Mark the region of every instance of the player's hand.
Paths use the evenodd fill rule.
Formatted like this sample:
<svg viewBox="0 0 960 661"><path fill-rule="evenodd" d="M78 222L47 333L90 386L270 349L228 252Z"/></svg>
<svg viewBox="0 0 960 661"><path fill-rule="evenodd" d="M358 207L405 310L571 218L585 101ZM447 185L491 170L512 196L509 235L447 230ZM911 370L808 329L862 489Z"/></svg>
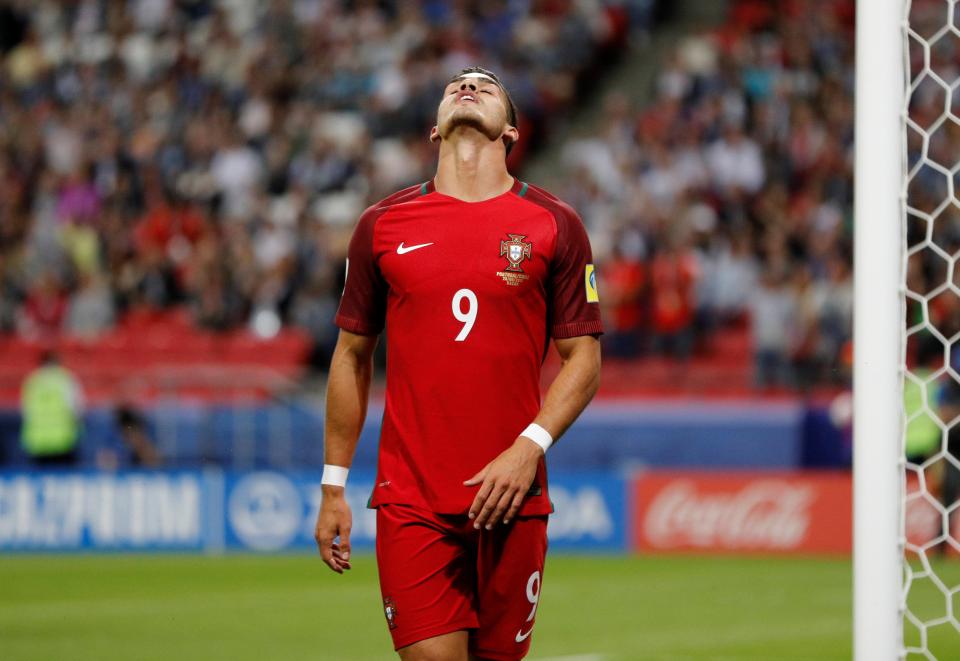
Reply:
<svg viewBox="0 0 960 661"><path fill-rule="evenodd" d="M332 570L340 574L345 570L352 569L349 561L350 553L350 534L352 526L352 513L344 495L344 488L324 484L321 505L315 528L315 539L322 559ZM339 544L333 541L339 536Z"/></svg>
<svg viewBox="0 0 960 661"><path fill-rule="evenodd" d="M499 522L508 523L515 517L523 502L535 477L539 460L543 455L543 450L529 439L519 436L512 446L503 452L470 479L463 483L467 486L482 484L469 510L469 517L474 520L474 527L491 529Z"/></svg>

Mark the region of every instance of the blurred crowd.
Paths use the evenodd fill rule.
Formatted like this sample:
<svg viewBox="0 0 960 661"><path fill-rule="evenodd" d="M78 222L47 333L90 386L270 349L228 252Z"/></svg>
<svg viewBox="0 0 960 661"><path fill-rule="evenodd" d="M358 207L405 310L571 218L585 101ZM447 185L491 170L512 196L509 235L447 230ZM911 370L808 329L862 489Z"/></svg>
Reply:
<svg viewBox="0 0 960 661"><path fill-rule="evenodd" d="M453 73L478 62L500 73L525 115L525 140L511 156L516 164L544 126L572 103L580 83L621 44L652 3L647 0L625 3L561 0L419 1L257 0L14 0L0 6L0 331L47 343L64 336L99 338L133 310L186 306L198 327L217 330L248 326L265 335L294 323L310 331L322 355L334 340L332 319L342 282L343 256L353 225L366 205L402 187L426 180L435 168L435 151L427 139L443 86Z"/></svg>
<svg viewBox="0 0 960 661"><path fill-rule="evenodd" d="M436 151L426 138L443 85L452 73L478 62L499 72L523 112L522 141L510 156L514 171L568 108L602 102L598 132L564 143L561 178L548 186L582 213L600 269L608 357L667 355L683 360L710 352L719 331L738 328L751 338L757 387L801 387L848 381L851 351L854 4L851 0L731 0L725 25L677 41L657 68L651 93L615 93L597 101L580 93L605 61L648 21L652 0L347 1L327 0L19 0L0 7L0 331L43 342L65 336L100 338L133 310L185 307L198 327L215 331L244 327L265 335L288 323L307 329L318 347L318 366L336 338L332 320L342 282L342 259L354 222L366 205L398 189L430 178ZM949 255L960 249L960 210L943 208L960 144L956 123L939 124L950 85L960 73L960 39L944 38L929 45L930 75L924 76L924 46L946 23L942 3L920 0L911 4L910 66L920 83L911 98L908 157L917 171L910 185L909 241L916 245L928 237ZM948 262L930 245L908 260L909 289L924 296L947 279ZM939 295L929 305L934 322L960 329L960 297Z"/></svg>
<svg viewBox="0 0 960 661"><path fill-rule="evenodd" d="M843 383L848 377L852 315L852 170L853 166L854 2L846 0L769 2L749 0L732 3L726 25L713 32L682 39L659 67L650 99L637 108L621 93L606 98L601 133L568 142L563 152L567 173L562 193L585 217L602 268L602 298L607 306L607 355L631 356L665 351L683 360L695 352L707 352L717 329L749 326L758 387L806 387L822 383Z"/></svg>
<svg viewBox="0 0 960 661"><path fill-rule="evenodd" d="M946 8L930 0L913 2L910 9L909 65L912 90L909 99L909 120L906 130L907 161L910 177L907 192L906 240L910 249L906 265L907 305L907 326L914 329L908 340L908 358L915 375L940 369L945 363L944 343L940 338L951 340L960 332L960 296L954 291L960 282L960 276L950 263L960 249L960 213L954 172L960 164L960 125L955 118L960 111L954 86L960 77L960 38L943 28L950 26ZM960 397L957 384L946 375L953 406ZM950 354L953 369L960 369L960 352Z"/></svg>

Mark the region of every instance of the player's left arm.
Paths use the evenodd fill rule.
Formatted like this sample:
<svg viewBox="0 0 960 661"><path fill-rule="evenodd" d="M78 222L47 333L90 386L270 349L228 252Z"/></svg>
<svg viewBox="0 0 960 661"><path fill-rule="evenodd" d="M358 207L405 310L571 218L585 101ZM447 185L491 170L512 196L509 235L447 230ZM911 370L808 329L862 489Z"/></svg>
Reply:
<svg viewBox="0 0 960 661"><path fill-rule="evenodd" d="M482 484L469 511L470 518L474 519L475 528L485 527L490 529L501 520L508 524L518 512L535 477L538 464L544 453L540 446L527 437L519 436L514 443L464 484L468 486ZM562 361L562 367L548 390L542 407L534 422L548 431L554 439L558 439L578 417L594 396L599 386L601 361L600 341L591 335L554 340Z"/></svg>

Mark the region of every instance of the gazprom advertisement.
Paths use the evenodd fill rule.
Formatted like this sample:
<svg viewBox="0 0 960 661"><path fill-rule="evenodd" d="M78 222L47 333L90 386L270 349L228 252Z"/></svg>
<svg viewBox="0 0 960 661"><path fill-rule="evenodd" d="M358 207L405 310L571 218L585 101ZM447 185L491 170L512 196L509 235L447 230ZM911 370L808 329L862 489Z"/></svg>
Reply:
<svg viewBox="0 0 960 661"><path fill-rule="evenodd" d="M147 549L201 550L204 546L209 527L218 523L209 519L206 505L210 498L210 482L199 472L178 472L156 473L0 473L0 550L58 550L101 549L124 550Z"/></svg>
<svg viewBox="0 0 960 661"><path fill-rule="evenodd" d="M203 551L244 550L260 552L305 551L315 549L313 531L320 500L320 472L235 472L210 469L201 471L84 472L0 472L0 551ZM551 549L578 551L624 551L627 547L626 481L608 473L551 475L550 494L555 507L548 529ZM352 546L371 549L375 535L375 512L365 507L375 478L372 474L352 474L346 493L353 512Z"/></svg>

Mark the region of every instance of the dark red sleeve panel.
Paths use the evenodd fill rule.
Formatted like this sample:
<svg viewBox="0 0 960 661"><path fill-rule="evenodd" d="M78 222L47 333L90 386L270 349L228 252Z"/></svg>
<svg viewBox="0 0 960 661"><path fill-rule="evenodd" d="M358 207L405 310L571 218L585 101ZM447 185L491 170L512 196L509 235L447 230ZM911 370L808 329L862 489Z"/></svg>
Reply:
<svg viewBox="0 0 960 661"><path fill-rule="evenodd" d="M557 224L557 238L549 277L548 312L548 324L551 336L558 339L587 335L598 335L603 333L599 304L588 300L588 265L592 265L592 253L587 234L580 218L572 208L558 200L550 206Z"/></svg>
<svg viewBox="0 0 960 661"><path fill-rule="evenodd" d="M376 335L383 331L386 311L387 285L377 265L374 250L374 230L377 219L382 215L383 209L375 205L369 208L361 215L350 242L348 251L345 286L335 320L337 326L346 331L362 335Z"/></svg>

